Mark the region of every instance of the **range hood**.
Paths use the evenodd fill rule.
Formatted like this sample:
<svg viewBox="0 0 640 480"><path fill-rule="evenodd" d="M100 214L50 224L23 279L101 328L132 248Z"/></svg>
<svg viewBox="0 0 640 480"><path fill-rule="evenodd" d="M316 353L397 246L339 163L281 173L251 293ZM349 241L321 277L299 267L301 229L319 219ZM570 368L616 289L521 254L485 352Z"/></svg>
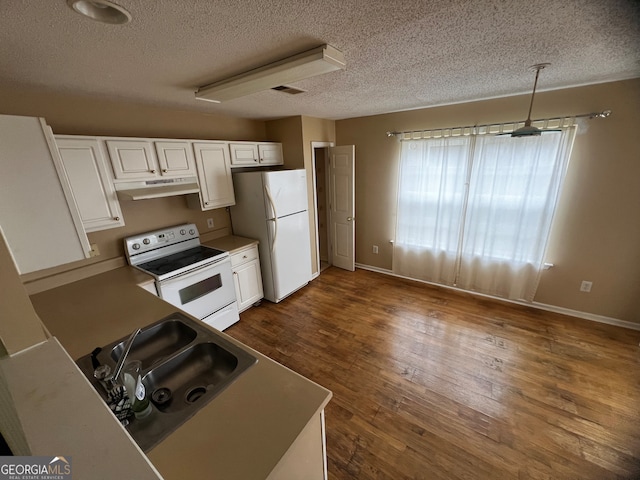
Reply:
<svg viewBox="0 0 640 480"><path fill-rule="evenodd" d="M115 187L118 197L123 200L140 200L199 193L199 187L197 181L197 177L189 177L171 178L142 181L135 181L116 183Z"/></svg>

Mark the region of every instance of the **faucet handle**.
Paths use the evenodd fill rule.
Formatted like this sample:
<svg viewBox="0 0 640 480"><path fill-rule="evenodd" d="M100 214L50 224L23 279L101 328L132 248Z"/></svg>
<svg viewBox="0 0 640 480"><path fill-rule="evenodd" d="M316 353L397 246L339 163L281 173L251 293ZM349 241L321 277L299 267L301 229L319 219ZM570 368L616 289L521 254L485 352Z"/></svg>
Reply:
<svg viewBox="0 0 640 480"><path fill-rule="evenodd" d="M115 380L111 375L111 368L107 365L101 365L94 369L94 377L100 382L108 393L115 385Z"/></svg>
<svg viewBox="0 0 640 480"><path fill-rule="evenodd" d="M111 372L111 368L107 365L101 365L94 369L94 377L98 380L104 380L108 377Z"/></svg>

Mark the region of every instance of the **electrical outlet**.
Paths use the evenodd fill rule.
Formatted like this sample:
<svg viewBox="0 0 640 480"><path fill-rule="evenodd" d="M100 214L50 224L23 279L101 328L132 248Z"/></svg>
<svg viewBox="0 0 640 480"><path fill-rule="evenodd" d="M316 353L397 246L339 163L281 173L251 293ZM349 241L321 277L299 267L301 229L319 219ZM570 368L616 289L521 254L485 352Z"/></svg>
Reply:
<svg viewBox="0 0 640 480"><path fill-rule="evenodd" d="M377 245L373 245L373 249L372 249L374 254L378 254L379 252L379 247Z"/></svg>
<svg viewBox="0 0 640 480"><path fill-rule="evenodd" d="M90 257L96 257L100 255L99 249L97 245L98 244L90 244L91 249L89 253Z"/></svg>
<svg viewBox="0 0 640 480"><path fill-rule="evenodd" d="M214 223L213 218L207 218L207 226L208 228L212 228L214 227Z"/></svg>
<svg viewBox="0 0 640 480"><path fill-rule="evenodd" d="M580 291L583 292L589 293L591 290L593 283L594 282L588 281L582 281L580 288Z"/></svg>

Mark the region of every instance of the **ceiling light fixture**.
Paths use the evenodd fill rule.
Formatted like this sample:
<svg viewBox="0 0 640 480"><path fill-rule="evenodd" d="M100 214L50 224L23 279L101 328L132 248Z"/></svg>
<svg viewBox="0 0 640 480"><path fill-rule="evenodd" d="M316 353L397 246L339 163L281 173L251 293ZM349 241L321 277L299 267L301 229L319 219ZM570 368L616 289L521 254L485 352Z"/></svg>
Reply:
<svg viewBox="0 0 640 480"><path fill-rule="evenodd" d="M287 85L305 79L338 70L345 70L346 64L343 53L327 44L284 59L211 84L199 87L195 94L196 99L218 103L248 95L283 85Z"/></svg>
<svg viewBox="0 0 640 480"><path fill-rule="evenodd" d="M536 72L534 84L527 118L525 121L524 126L515 130L511 133L511 137L517 137L540 136L543 130L532 125L531 115L538 79L540 71L552 64L548 63L540 63L533 66L530 68ZM561 131L559 130L544 130L545 131Z"/></svg>
<svg viewBox="0 0 640 480"><path fill-rule="evenodd" d="M93 20L109 24L125 24L131 21L131 15L126 9L107 0L67 0L67 4L76 12Z"/></svg>

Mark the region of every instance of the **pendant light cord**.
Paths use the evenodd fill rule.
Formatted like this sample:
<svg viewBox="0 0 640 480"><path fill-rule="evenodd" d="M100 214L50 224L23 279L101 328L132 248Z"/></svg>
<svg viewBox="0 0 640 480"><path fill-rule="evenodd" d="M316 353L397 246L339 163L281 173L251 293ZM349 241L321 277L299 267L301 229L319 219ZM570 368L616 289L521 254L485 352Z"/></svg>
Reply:
<svg viewBox="0 0 640 480"><path fill-rule="evenodd" d="M531 116L537 85L540 70L544 68L545 67L541 65L537 65L535 66L536 70L536 74L534 82L533 90L531 98L530 105L527 118L525 122L525 127L527 127L531 126Z"/></svg>

